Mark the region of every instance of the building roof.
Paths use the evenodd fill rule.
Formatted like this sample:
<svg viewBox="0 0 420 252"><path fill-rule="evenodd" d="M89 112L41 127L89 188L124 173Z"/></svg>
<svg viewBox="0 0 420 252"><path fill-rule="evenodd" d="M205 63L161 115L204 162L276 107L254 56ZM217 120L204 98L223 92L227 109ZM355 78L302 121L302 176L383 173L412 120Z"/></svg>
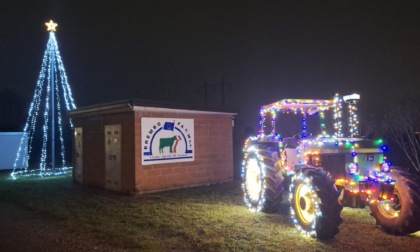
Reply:
<svg viewBox="0 0 420 252"><path fill-rule="evenodd" d="M134 99L127 99L125 100L119 100L111 102L94 105L86 106L75 109L68 112L69 116L74 115L92 112L96 112L110 110L117 110L122 112L127 111L167 111L189 113L200 113L223 114L236 115L236 112L223 109L210 107L201 105L191 104L184 104L180 103L150 100Z"/></svg>

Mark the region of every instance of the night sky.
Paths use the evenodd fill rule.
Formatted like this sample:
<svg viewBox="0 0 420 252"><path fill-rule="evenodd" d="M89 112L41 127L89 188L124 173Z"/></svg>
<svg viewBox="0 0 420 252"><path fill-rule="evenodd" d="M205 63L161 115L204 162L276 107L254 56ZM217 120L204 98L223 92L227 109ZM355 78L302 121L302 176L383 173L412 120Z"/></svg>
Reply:
<svg viewBox="0 0 420 252"><path fill-rule="evenodd" d="M420 2L416 1L272 1L103 1L80 0L72 1L21 1L0 0L0 91L7 87L12 88L26 99L31 100L49 35L44 24L52 18L58 25L56 34L59 47L76 103L79 107L128 98L155 99L200 104L204 103L204 90L198 87L204 84L220 84L223 78L226 85L226 108L239 112L238 123L242 126L250 126L257 130L258 106L286 98L332 99L333 93L347 94L357 92L361 94L360 110L367 116L371 114L382 115L392 101L401 99L408 94L420 98ZM208 106L221 107L221 88L208 89Z"/></svg>

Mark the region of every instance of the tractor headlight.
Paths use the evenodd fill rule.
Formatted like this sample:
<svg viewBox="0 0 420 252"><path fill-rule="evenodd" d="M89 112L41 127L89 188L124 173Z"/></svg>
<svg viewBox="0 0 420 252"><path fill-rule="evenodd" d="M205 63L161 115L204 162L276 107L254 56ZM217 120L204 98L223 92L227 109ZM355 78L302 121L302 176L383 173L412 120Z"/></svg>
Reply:
<svg viewBox="0 0 420 252"><path fill-rule="evenodd" d="M385 173L389 173L390 171L390 167L387 162L384 162L380 164L381 171Z"/></svg>
<svg viewBox="0 0 420 252"><path fill-rule="evenodd" d="M358 173L359 167L358 169L358 164L356 163L349 163L347 166L347 172L351 174L355 174Z"/></svg>

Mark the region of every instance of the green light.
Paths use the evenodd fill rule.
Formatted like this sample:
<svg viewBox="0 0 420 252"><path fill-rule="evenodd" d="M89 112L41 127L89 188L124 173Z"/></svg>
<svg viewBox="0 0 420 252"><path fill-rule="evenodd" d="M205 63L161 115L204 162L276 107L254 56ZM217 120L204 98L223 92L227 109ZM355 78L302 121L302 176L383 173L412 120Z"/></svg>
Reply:
<svg viewBox="0 0 420 252"><path fill-rule="evenodd" d="M383 139L379 139L375 141L375 145L381 145L383 143Z"/></svg>
<svg viewBox="0 0 420 252"><path fill-rule="evenodd" d="M355 174L354 175L354 180L355 182L359 182L364 180L364 177L363 176L359 176L361 175L357 173Z"/></svg>

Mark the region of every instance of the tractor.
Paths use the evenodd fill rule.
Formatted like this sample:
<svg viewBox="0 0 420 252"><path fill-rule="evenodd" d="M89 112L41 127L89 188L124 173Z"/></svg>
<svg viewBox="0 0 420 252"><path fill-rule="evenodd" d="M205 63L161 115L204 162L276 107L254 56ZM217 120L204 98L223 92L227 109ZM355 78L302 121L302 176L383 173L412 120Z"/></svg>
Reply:
<svg viewBox="0 0 420 252"><path fill-rule="evenodd" d="M405 171L391 165L384 155L387 148L382 139L372 140L360 136L357 104L360 99L360 94L341 96L335 94L332 100L294 99L285 99L260 107L259 134L247 139L243 148L242 175L242 187L245 203L251 211L274 212L278 211L282 201L288 199L292 221L298 230L306 236L321 239L332 239L339 231L339 226L343 221L340 215L343 207L364 208L368 205L372 215L385 232L396 235L402 235L417 232L420 228L420 190L419 181ZM299 129L292 130L297 124ZM281 116L286 119L281 121Z"/></svg>

